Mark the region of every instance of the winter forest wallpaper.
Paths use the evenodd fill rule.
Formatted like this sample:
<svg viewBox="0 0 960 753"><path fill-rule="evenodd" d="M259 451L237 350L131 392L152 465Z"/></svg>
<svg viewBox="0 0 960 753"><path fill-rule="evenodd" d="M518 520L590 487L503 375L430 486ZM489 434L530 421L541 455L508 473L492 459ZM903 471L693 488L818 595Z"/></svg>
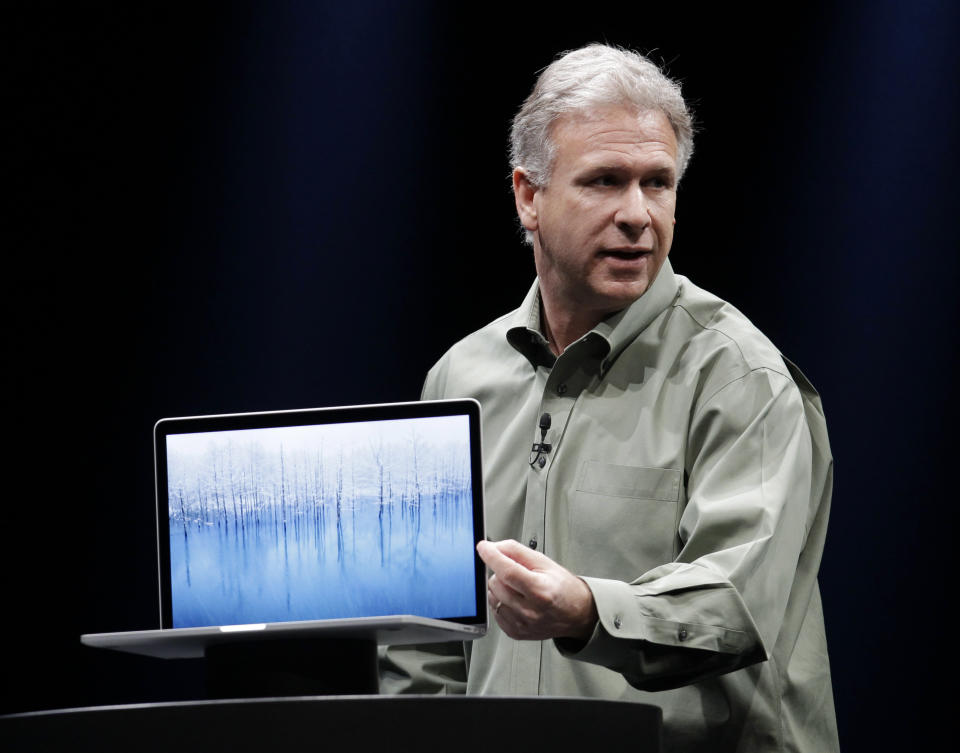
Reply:
<svg viewBox="0 0 960 753"><path fill-rule="evenodd" d="M167 435L167 484L173 627L183 627L406 614L438 618L474 616L474 539L468 416L446 416L425 418Z"/></svg>

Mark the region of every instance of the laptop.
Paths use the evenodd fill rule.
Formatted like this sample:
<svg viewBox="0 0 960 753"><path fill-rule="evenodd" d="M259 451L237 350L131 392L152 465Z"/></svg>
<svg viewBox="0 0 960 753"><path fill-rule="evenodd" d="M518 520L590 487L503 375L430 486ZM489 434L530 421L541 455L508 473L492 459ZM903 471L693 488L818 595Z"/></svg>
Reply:
<svg viewBox="0 0 960 753"><path fill-rule="evenodd" d="M479 404L473 400L446 400L162 419L154 428L160 621L159 629L81 635L83 644L164 658L200 657L213 644L276 638L351 638L394 644L476 639L487 629L485 569L474 548L484 535Z"/></svg>

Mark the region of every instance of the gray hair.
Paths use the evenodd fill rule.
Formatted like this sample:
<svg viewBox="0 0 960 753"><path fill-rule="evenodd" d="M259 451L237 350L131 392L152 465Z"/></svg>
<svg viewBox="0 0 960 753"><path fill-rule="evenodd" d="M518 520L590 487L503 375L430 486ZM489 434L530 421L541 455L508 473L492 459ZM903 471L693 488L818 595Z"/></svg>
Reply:
<svg viewBox="0 0 960 753"><path fill-rule="evenodd" d="M532 91L513 120L511 135L510 155L512 168L523 167L529 180L537 187L545 187L550 178L556 151L550 132L553 124L559 117L574 112L582 112L598 106L626 104L641 110L660 110L665 114L676 135L678 147L677 155L678 181L685 171L693 152L693 118L682 96L679 84L670 79L649 59L633 51L601 44L592 44L579 49L563 53L541 73Z"/></svg>

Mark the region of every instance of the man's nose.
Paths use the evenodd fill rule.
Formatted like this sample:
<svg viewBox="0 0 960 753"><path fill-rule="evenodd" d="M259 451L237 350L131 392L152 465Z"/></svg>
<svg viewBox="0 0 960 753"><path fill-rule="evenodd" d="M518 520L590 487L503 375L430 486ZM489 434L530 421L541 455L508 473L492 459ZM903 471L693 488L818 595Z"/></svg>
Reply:
<svg viewBox="0 0 960 753"><path fill-rule="evenodd" d="M651 221L648 203L641 186L632 184L621 196L621 200L614 218L616 224L622 231L632 236L639 236Z"/></svg>

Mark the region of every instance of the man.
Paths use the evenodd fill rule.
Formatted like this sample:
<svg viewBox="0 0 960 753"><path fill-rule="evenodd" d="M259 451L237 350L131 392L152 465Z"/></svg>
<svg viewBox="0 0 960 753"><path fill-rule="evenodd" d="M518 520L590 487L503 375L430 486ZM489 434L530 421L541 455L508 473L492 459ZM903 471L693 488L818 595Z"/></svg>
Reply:
<svg viewBox="0 0 960 753"><path fill-rule="evenodd" d="M667 751L829 751L838 748L830 676L816 576L824 541L832 481L832 462L818 396L806 380L740 312L673 272L669 261L678 183L692 152L691 118L678 87L641 55L593 44L561 57L545 70L514 121L512 136L513 184L519 218L533 247L537 279L520 308L456 344L427 375L424 398L475 397L483 405L488 535L477 550L489 569L488 596L495 622L487 637L472 644L390 649L385 658L381 686L388 691L586 696L653 703L662 707Z"/></svg>

